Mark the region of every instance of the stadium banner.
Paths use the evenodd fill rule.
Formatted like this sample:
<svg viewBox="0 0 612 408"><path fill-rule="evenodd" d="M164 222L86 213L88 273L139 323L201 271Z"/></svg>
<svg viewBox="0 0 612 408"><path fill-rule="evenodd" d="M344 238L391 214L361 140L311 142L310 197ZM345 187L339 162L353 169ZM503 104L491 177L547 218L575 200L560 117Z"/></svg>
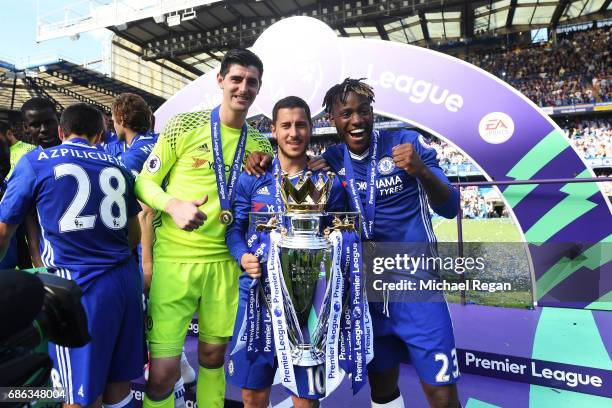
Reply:
<svg viewBox="0 0 612 408"><path fill-rule="evenodd" d="M612 396L612 370L608 370L554 362L471 350L457 349L460 371L464 374L473 374L553 388L607 397Z"/></svg>
<svg viewBox="0 0 612 408"><path fill-rule="evenodd" d="M590 167L597 168L607 168L612 167L612 157L602 157L600 158L586 159L589 164Z"/></svg>
<svg viewBox="0 0 612 408"><path fill-rule="evenodd" d="M542 386L559 390L564 390L593 395L607 397L612 394L612 370L602 369L515 356L491 353L468 349L457 349L457 357L460 373L465 374L471 374L510 381ZM141 407L144 399L145 390L144 383L139 380L131 384L135 407ZM185 391L185 402L186 408L196 408L196 396L193 388ZM345 403L350 403L348 398Z"/></svg>
<svg viewBox="0 0 612 408"><path fill-rule="evenodd" d="M594 173L550 117L516 89L486 71L451 56L420 47L395 42L360 38L341 38L322 21L307 17L291 17L279 21L264 31L251 48L261 57L264 64L262 87L249 113L252 117L261 114L271 117L272 107L277 100L291 94L300 96L309 103L314 117L322 111L322 101L327 89L347 77L366 78L376 93L374 109L377 113L422 129L455 146L467 157L471 159L486 179L500 181L528 180L546 178L580 179L594 177ZM539 305L580 308L599 308L605 306L605 296L612 292L612 279L603 279L598 292L578 304L558 301L557 290L565 291L567 287L596 284L585 280L599 280L599 274L609 276L612 265L606 256L590 260L589 248L583 246L585 263L575 266L562 248L556 253L541 254L536 247L545 242L612 242L612 207L596 182L576 183L511 185L498 188L512 217L519 226L523 241L531 243L532 279ZM221 96L215 72L211 71L199 78L176 94L156 111L156 126L158 131L174 115L181 112L209 109L219 103ZM542 278L554 284L541 297L537 292ZM572 109L588 109L578 105Z"/></svg>
<svg viewBox="0 0 612 408"><path fill-rule="evenodd" d="M598 112L601 111L612 111L612 102L606 102L604 103L596 103L593 110Z"/></svg>
<svg viewBox="0 0 612 408"><path fill-rule="evenodd" d="M567 105L551 107L541 107L542 111L549 115L555 116L559 115L594 112L612 111L612 102L602 102L600 103L579 104L571 105Z"/></svg>

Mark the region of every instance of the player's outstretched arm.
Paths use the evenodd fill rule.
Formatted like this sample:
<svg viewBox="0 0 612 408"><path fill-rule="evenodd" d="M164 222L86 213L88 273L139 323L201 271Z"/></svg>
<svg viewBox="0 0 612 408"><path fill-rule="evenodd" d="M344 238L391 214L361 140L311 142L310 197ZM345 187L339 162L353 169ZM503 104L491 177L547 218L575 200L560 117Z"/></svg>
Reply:
<svg viewBox="0 0 612 408"><path fill-rule="evenodd" d="M248 175L254 175L258 177L264 174L266 170L271 163L273 158L272 155L266 152L256 151L251 152L247 157L245 168Z"/></svg>
<svg viewBox="0 0 612 408"><path fill-rule="evenodd" d="M13 224L6 224L0 221L0 260L2 260L5 256L10 243L10 241L18 226Z"/></svg>
<svg viewBox="0 0 612 408"><path fill-rule="evenodd" d="M203 199L192 201L184 201L173 198L169 201L164 210L170 215L178 227L186 231L192 231L202 226L207 218L206 214L198 208L208 201L208 197L206 194Z"/></svg>

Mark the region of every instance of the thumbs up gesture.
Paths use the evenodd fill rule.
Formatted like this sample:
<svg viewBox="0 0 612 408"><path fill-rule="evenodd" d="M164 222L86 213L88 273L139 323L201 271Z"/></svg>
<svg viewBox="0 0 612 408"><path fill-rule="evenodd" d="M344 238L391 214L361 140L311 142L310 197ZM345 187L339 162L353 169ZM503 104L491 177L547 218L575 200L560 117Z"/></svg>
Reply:
<svg viewBox="0 0 612 408"><path fill-rule="evenodd" d="M176 225L181 229L187 231L192 231L199 228L207 218L206 214L198 208L208 201L208 197L206 194L201 200L186 201L175 199L170 200L166 206L165 211L170 214Z"/></svg>

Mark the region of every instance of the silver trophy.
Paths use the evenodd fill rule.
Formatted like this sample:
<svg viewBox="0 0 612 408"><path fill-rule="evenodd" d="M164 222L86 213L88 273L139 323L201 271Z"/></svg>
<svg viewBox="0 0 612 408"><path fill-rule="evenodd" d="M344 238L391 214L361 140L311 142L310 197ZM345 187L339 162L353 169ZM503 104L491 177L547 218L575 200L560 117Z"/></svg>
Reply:
<svg viewBox="0 0 612 408"><path fill-rule="evenodd" d="M299 366L315 366L325 363L325 347L329 314L332 306L332 292L330 284L330 271L333 254L331 245L328 237L333 229L354 229L355 214L336 213L332 217L324 211L333 184L334 174L329 172L325 178L322 173L314 182L309 171L294 186L286 175L278 175L281 194L285 209L285 214L276 214L265 224L259 224L256 228L280 230L281 236L279 244L282 275L282 288L285 301L284 306L292 363ZM323 223L333 218L331 225L322 229ZM344 292L342 304L344 308L347 297Z"/></svg>

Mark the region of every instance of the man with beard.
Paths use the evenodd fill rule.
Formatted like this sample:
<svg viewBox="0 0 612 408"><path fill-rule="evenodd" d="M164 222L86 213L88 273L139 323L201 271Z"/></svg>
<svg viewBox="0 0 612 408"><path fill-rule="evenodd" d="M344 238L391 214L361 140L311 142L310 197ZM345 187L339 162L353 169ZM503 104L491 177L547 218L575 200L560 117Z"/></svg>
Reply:
<svg viewBox="0 0 612 408"><path fill-rule="evenodd" d="M224 403L225 383L223 365L226 346L232 334L238 300L238 279L240 272L225 243L225 229L232 221L231 202L245 153L257 150L272 151L269 141L245 123L248 110L260 90L263 64L256 55L246 50L230 50L224 57L216 80L224 95L221 105L211 111L182 113L172 118L165 127L136 182L136 192L140 200L162 214L155 224L156 238L153 251L153 272L149 300L148 336L151 359L144 406L173 408L174 404L173 388L180 375L179 364L186 333L194 312L198 309L199 323L197 402L200 407L222 407Z"/></svg>
<svg viewBox="0 0 612 408"><path fill-rule="evenodd" d="M294 185L308 171L307 166L308 159L306 153L312 132L312 122L309 108L305 101L295 96L289 96L278 101L273 108L272 133L278 144L278 153L274 162L261 177L250 176L244 171L239 178L233 209L236 220L227 230L226 241L231 254L245 272L240 278L240 299L233 339L233 351L227 366L228 378L231 383L242 388L243 402L246 408L268 408L271 388L278 363L269 361L261 352L253 362L248 359L245 348L235 346L240 342L240 330L245 319L249 290L254 279L260 278L262 274L262 267L258 258L248 250L246 239L249 225L249 212L283 212L284 206L277 189L280 188L274 173L285 173ZM319 366L303 367L294 365L297 383L298 395L293 395L293 403L296 408L318 407L318 400L326 395L324 390L316 390L314 386L308 388L308 376L321 375L316 380L317 384L325 384L324 371ZM345 207L345 195L338 180L334 178L334 184L325 210L332 211L343 211ZM315 173L310 177L315 182L319 175Z"/></svg>

